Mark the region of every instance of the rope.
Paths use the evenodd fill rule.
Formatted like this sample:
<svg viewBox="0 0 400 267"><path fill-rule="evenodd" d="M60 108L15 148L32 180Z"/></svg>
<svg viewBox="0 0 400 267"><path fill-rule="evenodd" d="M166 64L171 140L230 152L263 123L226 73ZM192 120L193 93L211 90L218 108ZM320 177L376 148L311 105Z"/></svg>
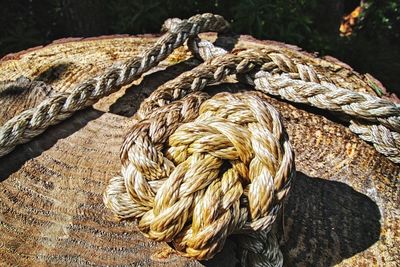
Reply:
<svg viewBox="0 0 400 267"><path fill-rule="evenodd" d="M227 29L228 24L221 16L210 14L203 14L191 17L187 20L183 20L178 23L171 24L172 20L167 20L163 28L169 30L157 42L153 47L144 52L142 56L127 61L121 64L113 66L101 75L85 82L77 86L69 93L59 93L44 101L36 107L23 112L6 122L0 129L0 157L5 155L12 151L16 145L28 142L34 137L42 133L50 126L58 123L71 116L74 112L85 108L93 104L103 97L116 91L123 86L128 84L153 67L166 58L176 48L182 45L190 37L196 36L198 33L206 31L215 31L220 32Z"/></svg>
<svg viewBox="0 0 400 267"><path fill-rule="evenodd" d="M365 93L361 93L338 87L332 83L323 80L311 66L295 62L284 54L274 51L260 50L251 52L258 55L258 61L244 62L240 63L255 69L245 75L240 75L247 71L240 70L235 74L239 74L239 79L253 86L257 90L280 97L291 102L307 104L321 109L338 112L349 116L356 120L350 120L350 130L358 135L362 139L373 144L376 150L395 163L400 163L400 105L384 99ZM195 55L205 60L210 60L210 64L214 64L212 59L218 57L232 58L229 55L224 56L227 52L207 41L202 41L191 38L189 42L189 47ZM206 78L203 78L203 82L208 84L214 81L206 82ZM219 64L222 59L217 59L215 65ZM195 84L192 89L200 90ZM264 62L260 65L260 60ZM254 66L258 64L258 69Z"/></svg>
<svg viewBox="0 0 400 267"><path fill-rule="evenodd" d="M204 42L197 42L193 39L188 42L195 54L202 56L206 62L166 83L153 92L141 105L136 115L138 121L126 138L121 150L122 175L111 179L104 195L104 204L120 218L135 218L142 233L153 240L169 242L181 255L202 260L212 258L222 247L227 237L231 234L252 230L242 238L239 258L243 266L282 266L282 259L277 244L268 234L289 189L294 172L293 154L285 134L273 138L272 129L279 128L278 133L284 132L279 116L259 93L219 94L203 102L207 96L199 92L208 85L220 82L228 75L244 75L259 91L267 92L273 83L278 89L280 80L269 80L267 85L263 79L287 75L308 81L318 88L333 88L340 92L349 91L321 81L310 67L294 63L284 55L264 50L249 50L228 54ZM351 98L338 94L337 99L330 97L336 106L328 105L323 100L310 102L321 108L344 112L349 115L377 122L393 117L396 113L387 108L381 112L350 106ZM359 104L374 98L367 95L350 94ZM378 102L383 106L391 103ZM259 183L254 176L264 181ZM287 144L287 149L283 148L281 144ZM314 99L309 95L305 99ZM268 69L274 76L264 70Z"/></svg>
<svg viewBox="0 0 400 267"><path fill-rule="evenodd" d="M270 94L279 96L286 100L298 103L303 103L326 110L334 111L346 114L355 119L350 121L350 125L349 129L364 140L373 144L377 151L387 156L387 158L396 163L400 163L400 105L396 104L384 99L367 94L356 92L338 87L331 83L307 81L291 79L287 74L276 75L272 76L269 72L261 71L255 74L254 84L256 89Z"/></svg>
<svg viewBox="0 0 400 267"><path fill-rule="evenodd" d="M245 230L257 231L260 235L257 242L251 242L254 238L243 239L240 257L243 266L254 266L246 263L255 261L254 254L265 249L270 252L259 256L257 261L262 267L274 262L279 265L282 259L276 240L262 237L269 236L269 230L290 187L291 180L295 173L293 155L277 111L268 104L261 93L250 92L233 95L227 94L219 94L201 104L207 96L200 92L207 84L219 82L230 74L248 72L255 66L252 62L262 65L266 60L259 60L259 55L250 51L245 51L237 55L226 55L200 65L189 72L183 74L159 87L142 103L136 115L138 121L126 138L121 151L122 175L111 179L104 195L104 202L120 219L137 218L139 228L147 237L159 241L171 242L176 250L185 256L200 259L208 259L214 256L222 247L228 235Z"/></svg>
<svg viewBox="0 0 400 267"><path fill-rule="evenodd" d="M196 15L188 20L170 19L165 22L163 29L167 31L150 50L146 51L142 56L112 67L104 74L78 86L69 93L59 93L41 103L38 107L25 111L7 122L0 128L0 156L7 154L18 144L26 142L50 126L72 115L74 111L84 108L132 81L167 57L173 50L188 40L188 45L194 54L204 59L204 63L164 84L152 93L141 105L136 115L135 124L123 143L120 154L122 166L121 175L111 179L104 193L104 204L121 219L135 218L142 233L153 240L169 242L181 255L198 259L209 259L222 249L227 237L232 234L247 234L238 236L240 250L239 259L243 266L282 266L282 258L277 241L270 230L289 191L292 180L295 174L294 155L279 114L267 101L264 93L277 95L286 100L307 104L346 115L351 119L350 129L368 142L372 142L379 151L395 162L400 162L399 142L400 120L400 106L374 96L341 88L327 81L310 66L297 60L293 60L280 52L265 49L228 52L196 37L202 31L223 31L229 26L222 17L210 14ZM208 85L221 82L229 75L235 75L239 79L252 85L260 92L221 93L211 97L201 91Z"/></svg>
<svg viewBox="0 0 400 267"><path fill-rule="evenodd" d="M205 101L207 94L196 92L162 107L138 113L146 114L146 118L136 123L126 138L121 150L122 176L111 179L104 195L104 203L120 218L134 218L138 220L138 227L146 237L159 241L171 242L174 248L184 256L202 260L211 258L222 248L229 234L246 231L266 231L266 236L277 215L295 174L294 156L279 114L266 100L261 92L250 92L233 94L221 93Z"/></svg>

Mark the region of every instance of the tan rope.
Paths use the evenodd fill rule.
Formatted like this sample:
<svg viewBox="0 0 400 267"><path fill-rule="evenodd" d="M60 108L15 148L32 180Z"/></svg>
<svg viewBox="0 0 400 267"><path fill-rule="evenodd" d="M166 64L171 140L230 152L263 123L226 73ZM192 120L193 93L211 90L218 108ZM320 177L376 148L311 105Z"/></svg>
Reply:
<svg viewBox="0 0 400 267"><path fill-rule="evenodd" d="M294 162L289 143L285 141L287 148L281 161L270 151L279 151L275 146L280 145L269 136L267 125L260 125L259 131L251 125L249 130L238 125L223 124L217 116L226 116L240 123L247 124L249 115L281 125L278 114L265 101L260 93L241 94L237 98L224 93L225 101L216 101L220 94L205 102L200 109L206 113L197 115L196 108L203 100L199 100L204 94L194 92L203 88L208 84L220 81L228 74L250 71L254 66L253 61L261 65L266 62L258 59L258 55L250 51L244 51L238 55L228 55L203 64L166 83L155 91L142 104L135 117L141 121L136 124L124 143L121 154L122 168L122 176L111 179L104 196L104 203L120 218L138 218L140 229L150 238L160 241L173 242L175 248L186 256L202 259L208 259L221 249L228 235L242 229L265 230L266 236L290 187L290 182L294 173ZM280 186L274 187L271 182L258 184L254 181L246 187L251 180L248 176L257 165L249 164L249 159L237 162L240 152L248 155L257 150L261 154L254 157L265 163L273 159L279 165L285 166L285 170L276 176L272 174L277 168L258 174L260 178L272 181ZM244 204L240 211L230 208L229 213L223 213L224 217L209 214L211 207L226 207L228 201L222 197L228 195L231 200L233 193ZM241 256L243 262L249 261L246 255L253 255L252 248L267 248L271 246L270 239L265 239L247 246L248 251ZM221 172L222 161L230 160L232 168L240 174L235 180L229 170L227 179ZM274 244L275 253L259 256L259 263L275 261L280 254L279 247ZM276 195L275 203L270 206L259 200L254 207L254 201L246 199L252 197L251 192L261 199L269 201L267 196ZM255 221L251 220L253 210L266 211L263 218ZM243 105L251 94L256 94L258 99ZM175 131L179 124L195 119L194 124L183 125ZM198 224L190 225L190 222L202 222L204 229L198 229ZM223 185L228 182L233 185L224 185L225 191L219 191L219 182ZM165 148L169 136L169 147L165 155L162 154ZM197 206L192 203L207 203L212 206ZM252 137L251 132L259 136L255 140L249 141ZM231 105L242 107L237 112ZM210 222L204 226L205 218ZM223 147L229 145L233 147Z"/></svg>
<svg viewBox="0 0 400 267"><path fill-rule="evenodd" d="M227 101L220 101L220 94L203 103L197 115L197 107L202 101L200 91L207 85L220 82L229 74L243 74L254 83L260 85L259 77L265 78L259 68L267 69L276 76L286 73L301 79L316 83L321 82L317 74L308 66L294 64L284 56L267 50L243 51L233 54L227 54L204 43L191 43L192 48L196 44L198 54L204 58L211 57L208 61L168 82L156 90L142 104L136 116L139 120L126 139L121 152L122 176L112 179L104 195L104 203L120 218L137 218L140 231L153 240L170 242L181 254L198 259L208 259L221 249L228 235L245 229L262 230L256 234L241 238L240 260L242 264L252 266L270 266L272 261L277 267L282 264L279 250L270 248L274 241L260 233L267 235L284 198L280 197L271 207L257 200L258 206L252 205L250 189L246 190L246 183L255 188L257 197L264 199L271 195L280 194L276 187L271 187L272 183L256 184L246 175L251 173L252 164L242 155L254 153L261 147L268 147L275 151L271 144L259 145L254 140L246 141L259 131L250 128L243 128L238 125L231 125L220 118L234 118L238 122L246 124L249 117L244 115L249 113L258 118L275 116L262 114L269 108L254 109L255 104L242 105L249 102L247 98L251 93L235 95L221 94ZM282 160L280 164L285 165L286 173L280 183L285 196L290 187L290 182L294 172L293 161ZM262 221L253 221L252 211L270 207ZM265 157L269 159L276 158L269 149L261 149L261 153L253 159ZM270 164L266 164L267 173L258 172L259 176L272 178ZM363 113L363 119L378 120L368 110ZM257 140L268 141L272 139L268 135L260 135ZM240 110L232 109L236 104L244 107ZM229 162L228 170L224 170L223 162ZM266 124L258 129L270 129ZM237 175L230 174L230 170L236 170ZM389 111L381 117L393 115ZM255 87L265 92L264 86ZM257 78L252 78L251 72L256 73ZM281 179L273 177L274 184ZM360 115L350 111L350 115ZM243 205L235 204L234 199ZM267 104L260 101L260 106Z"/></svg>
<svg viewBox="0 0 400 267"><path fill-rule="evenodd" d="M103 97L117 90L122 86L128 84L145 72L155 66L169 55L176 48L182 45L187 39L205 31L215 31L220 32L227 29L228 23L220 16L206 13L208 14L197 15L185 20L172 24L170 20L166 21L164 28L169 31L161 37L153 47L143 53L140 57L129 60L121 64L111 67L103 74L85 82L77 86L69 93L59 93L44 101L36 107L23 112L6 122L0 129L0 157L5 155L14 149L16 145L27 142L44 131L50 126L58 123L69 117L76 111L90 106Z"/></svg>
<svg viewBox="0 0 400 267"><path fill-rule="evenodd" d="M346 114L353 119L350 129L366 140L374 143L378 151L385 154L393 161L399 162L399 106L380 98L340 88L327 81L310 66L276 51L264 49L239 51L229 54L222 49L196 39L198 33L204 31L221 31L227 28L227 23L219 16L205 13L186 20L168 19L163 27L169 31L155 45L142 56L111 68L104 74L78 86L69 94L61 93L48 99L35 108L24 112L7 122L0 130L0 156L5 155L18 144L25 142L44 131L47 127L68 117L75 111L86 107L125 84L129 83L162 60L187 39L189 47L206 62L166 83L153 92L141 105L136 116L137 121L126 138L121 150L122 175L112 179L104 194L104 203L120 218L134 218L138 220L138 227L146 236L154 240L168 242L183 255L199 259L209 259L219 251L230 234L245 233L249 235L240 238L240 246L244 247L240 255L241 264L256 266L282 265L282 255L278 250L266 251L277 247L277 240L268 233L288 192L295 173L294 156L279 114L267 101L262 92L251 92L232 94L222 93L210 98L200 91L210 84L221 82L227 75L237 75L260 91L278 96L291 101L305 103L321 108Z"/></svg>
<svg viewBox="0 0 400 267"><path fill-rule="evenodd" d="M294 164L294 156L279 114L266 100L262 93L248 92L236 94L221 93L205 101L206 95L201 93L192 93L180 100L156 109L138 112L147 116L137 123L126 138L121 151L122 175L111 180L104 195L104 203L120 218L138 218L138 227L147 237L157 241L171 242L176 250L185 256L200 259L209 259L222 248L228 235L243 230L260 231L269 230L290 187L291 181L295 173Z"/></svg>

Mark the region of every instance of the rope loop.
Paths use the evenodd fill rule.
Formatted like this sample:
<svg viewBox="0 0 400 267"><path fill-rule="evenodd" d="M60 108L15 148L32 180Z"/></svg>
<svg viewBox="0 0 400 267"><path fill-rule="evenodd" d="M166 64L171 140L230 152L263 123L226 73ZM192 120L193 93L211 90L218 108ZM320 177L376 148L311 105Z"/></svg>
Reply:
<svg viewBox="0 0 400 267"><path fill-rule="evenodd" d="M121 153L122 169L122 176L111 181L105 193L104 201L109 208L121 218L137 218L139 229L148 237L157 241L171 242L176 250L186 256L202 260L211 258L222 248L228 235L240 231L256 231L269 230L277 215L283 200L287 194L295 172L293 152L279 114L266 100L262 94L257 92L236 93L238 94L220 93L205 101L205 93L195 93L161 108L149 118L138 122L125 140Z"/></svg>
<svg viewBox="0 0 400 267"><path fill-rule="evenodd" d="M71 116L75 111L85 108L131 82L163 60L186 41L193 54L203 59L204 63L160 86L141 105L136 115L135 124L123 143L120 154L122 166L121 175L111 179L104 193L104 204L121 219L133 218L137 220L140 231L152 240L169 242L181 255L201 260L209 259L222 249L227 237L232 234L247 233L246 237L241 238L239 257L242 265L259 266L282 266L282 259L277 240L270 234L270 230L289 191L295 172L294 155L280 115L267 101L265 94L275 95L288 101L306 104L340 114L349 121L351 130L365 140L372 143L378 151L396 163L400 163L400 105L375 96L343 88L326 78L325 69L321 70L286 52L268 48L227 51L207 41L201 41L197 35L206 31L225 32L230 25L220 16L206 13L185 20L169 19L163 25L164 35L149 49L139 56L113 65L102 74L78 85L67 93L55 93L36 107L23 112L8 121L0 127L0 158L12 151L16 145L27 142L53 125ZM259 92L221 93L211 97L201 91L208 85L221 83L228 75L235 75L238 80L252 85Z"/></svg>

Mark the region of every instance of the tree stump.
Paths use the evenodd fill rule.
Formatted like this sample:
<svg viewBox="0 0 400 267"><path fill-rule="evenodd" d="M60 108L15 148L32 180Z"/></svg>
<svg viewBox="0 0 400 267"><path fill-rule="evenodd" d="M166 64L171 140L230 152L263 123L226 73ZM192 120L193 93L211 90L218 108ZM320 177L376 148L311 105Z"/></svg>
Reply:
<svg viewBox="0 0 400 267"><path fill-rule="evenodd" d="M201 262L186 259L173 253L166 253L167 244L151 242L142 236L131 221L118 222L103 205L102 194L109 179L120 171L119 149L124 137L133 123L132 117L142 100L162 83L199 64L183 46L142 78L101 100L92 107L79 112L60 124L52 127L29 143L19 146L10 154L0 159L0 265L43 266L52 265L69 266L84 265L179 266L235 266L235 241L228 240L224 250L211 261ZM399 193L400 167L385 158L347 129L336 115L315 109L270 98L271 102L282 114L296 154L297 177L283 212L283 229L282 248L285 266L400 266ZM47 46L35 48L5 57L0 62L0 81L14 80L22 75L31 79L34 83L27 90L0 90L0 124L27 108L33 107L56 91L69 91L75 85L102 72L113 63L138 55L156 41L157 35L112 36L89 39L64 39ZM219 45L238 48L265 47L279 50L290 56L304 60L326 74L336 85L355 90L375 94L374 87L382 85L369 75L361 75L352 71L350 67L332 58L320 59L295 47L271 41L259 41L247 36L227 36L216 39ZM209 92L225 90L250 90L249 86L238 83L228 83L208 87ZM213 40L217 38L215 34L202 34L202 38ZM44 81L48 86L36 86L35 81Z"/></svg>

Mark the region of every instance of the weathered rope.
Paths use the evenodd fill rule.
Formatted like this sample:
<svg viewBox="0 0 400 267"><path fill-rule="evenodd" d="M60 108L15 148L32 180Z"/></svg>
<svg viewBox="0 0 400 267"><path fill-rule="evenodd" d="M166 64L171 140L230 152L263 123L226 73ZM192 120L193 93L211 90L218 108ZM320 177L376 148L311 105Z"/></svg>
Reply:
<svg viewBox="0 0 400 267"><path fill-rule="evenodd" d="M266 231L266 235L275 219L284 199L290 188L291 181L295 173L294 156L279 114L266 100L263 94L258 92L250 92L233 94L221 93L204 102L207 95L198 91L162 107L156 105L149 109L147 105L143 105L139 113L146 117L135 124L125 140L121 152L122 176L111 179L104 195L104 203L120 218L138 218L138 227L145 235L153 240L171 242L176 250L185 256L200 259L209 259L221 250L228 235L238 232L249 231Z"/></svg>
<svg viewBox="0 0 400 267"><path fill-rule="evenodd" d="M188 38L188 47L206 62L166 83L153 92L141 105L136 115L137 121L126 138L121 150L122 175L112 179L104 194L104 203L120 218L134 218L138 220L138 227L146 236L154 240L170 242L173 247L183 255L200 259L209 259L219 251L230 234L247 233L241 240L240 245L244 247L240 254L240 260L243 265L261 266L282 265L282 256L279 250L268 251L278 243L269 231L288 192L295 173L294 156L279 114L267 101L261 92L280 96L286 100L308 104L320 108L342 113L352 119L350 129L366 140L373 143L378 151L386 155L395 162L400 162L399 141L400 122L399 105L373 96L340 88L327 81L310 66L292 59L281 53L264 49L227 52L207 42L199 41L196 36L201 31L221 31L227 28L227 23L219 16L205 14L195 16L187 20L171 19L166 21L164 28L168 31L155 45L142 56L111 68L104 74L78 86L69 93L58 94L41 103L38 107L24 112L7 122L0 130L0 156L5 155L18 144L25 142L44 131L47 127L69 117L75 111L91 105L102 97L129 83L162 60ZM253 85L258 92L249 92L233 94L222 93L210 98L201 92L207 85L221 82L228 74Z"/></svg>
<svg viewBox="0 0 400 267"><path fill-rule="evenodd" d="M121 153L122 169L122 176L111 179L104 196L104 203L120 218L135 218L139 220L139 228L150 238L160 241L173 242L175 248L184 255L200 259L208 259L221 249L228 235L244 229L251 230L263 230L266 236L290 187L290 182L294 174L294 162L289 143L285 140L287 153L277 152L287 156L278 157L271 151L278 151L280 137L274 140L268 130L268 126L264 125L257 130L249 125L249 130L238 125L232 125L219 117L226 117L246 125L250 116L281 125L278 113L267 104L260 93L239 93L240 98L228 94L218 95L204 103L199 110L201 114L197 115L198 98L205 95L197 92L209 84L219 82L229 74L249 72L257 64L261 65L266 62L258 59L258 54L251 51L244 51L236 55L226 55L207 62L166 83L151 94L141 105L136 115L139 121L125 140ZM268 183L258 184L250 178L256 165L248 161L238 160L240 153L255 153L255 158L265 163L272 159L279 166L285 166L284 171L278 171L278 166L257 175ZM224 175L220 174L223 161L230 163L231 168L236 169L242 178L229 178L231 184L236 182L235 190L227 191L232 186L225 185L221 196L217 191L206 195L215 180L224 184ZM208 214L211 207L225 207L228 200L223 198L226 194L231 199L234 192L244 205L239 212L231 209L223 220L217 215ZM246 246L246 252L242 251L241 262L253 262L249 258L256 251L270 248L272 240L266 239ZM258 257L259 264L283 261L278 246L274 246L274 251ZM269 206L260 201L256 202L258 206L253 205L251 191L262 199L268 199L268 196L275 195L275 203ZM253 209L265 211L263 218L255 221L252 213ZM184 124L176 130L179 124L192 120L197 117L193 124ZM211 206L198 206L193 203L211 203ZM165 149L168 137L170 149L163 155ZM198 223L203 222L205 229L199 229ZM256 134L257 138L253 139L252 134ZM226 100L220 101L222 95ZM214 214L222 213L222 209Z"/></svg>
<svg viewBox="0 0 400 267"><path fill-rule="evenodd" d="M59 93L44 101L36 107L23 112L6 122L0 129L0 157L5 155L14 149L16 145L27 142L44 131L50 126L58 123L69 117L76 111L90 106L103 97L117 90L122 86L128 84L145 72L155 66L161 61L165 59L176 48L182 45L190 37L195 37L198 33L206 31L215 31L220 32L227 29L228 24L221 16L210 14L203 14L194 16L188 19L169 25L169 19L164 26L169 31L161 37L153 47L144 52L142 56L127 61L121 64L113 66L101 75L85 82L77 86L69 93Z"/></svg>
<svg viewBox="0 0 400 267"><path fill-rule="evenodd" d="M368 94L360 93L338 87L331 83L323 82L316 82L292 79L286 74L282 74L272 75L265 71L261 71L255 74L253 82L256 89L270 94L279 96L283 99L298 103L303 103L323 109L343 113L351 117L349 129L358 135L364 140L372 143L377 150L395 163L400 163L400 105L396 104L384 99Z"/></svg>
<svg viewBox="0 0 400 267"><path fill-rule="evenodd" d="M365 93L360 93L350 90L338 87L332 83L323 80L315 71L311 66L296 62L285 55L274 51L254 51L254 53L259 53L259 59L266 58L265 63L248 73L239 77L239 79L255 86L255 89L272 95L278 96L286 100L294 102L307 104L318 108L342 113L351 117L349 129L358 135L364 140L373 144L377 151L383 154L389 159L396 163L400 163L400 105L384 99ZM205 60L209 60L215 57L220 57L228 52L220 48L216 47L211 43L207 41L201 41L197 39L189 39L189 47L195 55ZM236 73L241 75L241 70Z"/></svg>
<svg viewBox="0 0 400 267"><path fill-rule="evenodd" d="M249 103L247 97L252 93L241 93L239 98L235 99L235 95L223 94L206 101L201 105L199 115L196 109L204 96L198 92L208 85L222 81L226 76L231 74L244 75L259 90L267 92L265 81L259 80L273 75L263 75L266 68L275 76L291 75L297 77L301 83L304 80L322 84L318 76L310 67L294 63L283 55L268 51L242 51L235 54L228 54L205 43L190 43L195 53L208 60L191 71L185 73L166 83L155 91L142 104L136 116L139 121L127 137L121 151L122 175L111 180L104 195L104 203L120 218L136 218L140 230L148 237L158 241L171 242L175 249L185 256L201 259L208 259L221 249L228 235L245 229L262 230L257 235L265 234L268 241L248 239L252 241L241 250L240 259L242 264L266 266L272 262L278 266L282 265L279 250L269 248L274 241L269 239L268 232L285 197L280 197L268 210L261 221L253 221L252 209L260 210L266 205L258 200L258 207L252 205L251 194L245 194L254 187L258 197L264 198L269 195L277 195L279 191L266 183L257 185L245 175L252 173L253 165L240 157L240 150L244 153L254 152L257 159L266 154L271 159L271 150L261 149L262 153L257 156L255 151L260 147L272 148L272 144L260 145L253 141L248 142L245 138L252 138L252 134L258 132L252 128L243 128L238 125L225 124L219 119L232 117L240 123L247 122L246 112L261 118L267 116L261 112L269 108L253 109L256 105L252 103L235 112L230 105ZM280 187L284 189L282 196L286 196L295 167L287 168ZM362 118L379 122L375 113L363 109ZM336 101L335 111L342 110L353 116L361 115L350 109L339 107L340 101ZM259 172L259 177L268 177L276 184L277 179L271 175L271 169L266 168L268 174ZM231 170L237 170L236 180L226 173ZM237 208L234 201L242 198L242 205ZM389 117L394 114L390 110L380 115ZM272 140L266 136L259 135L258 140ZM225 175L229 176L230 185L224 185L225 181ZM224 162L229 162L228 170L224 172ZM261 249L252 251L260 241ZM228 101L218 101L222 95ZM265 249L269 253L259 253ZM234 202L228 203L227 197ZM245 146L249 142L253 146ZM262 255L254 256L257 252ZM260 102L260 106L267 104ZM287 166L293 164L292 160Z"/></svg>

